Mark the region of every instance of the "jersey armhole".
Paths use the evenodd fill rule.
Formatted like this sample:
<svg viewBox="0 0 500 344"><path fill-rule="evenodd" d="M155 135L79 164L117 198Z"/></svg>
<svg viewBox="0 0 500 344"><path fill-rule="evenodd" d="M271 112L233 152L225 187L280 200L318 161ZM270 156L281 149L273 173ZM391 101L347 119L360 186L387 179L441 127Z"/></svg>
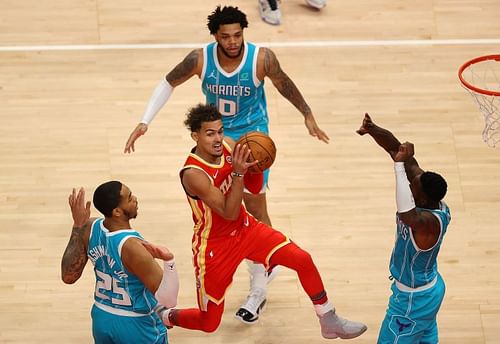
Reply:
<svg viewBox="0 0 500 344"><path fill-rule="evenodd" d="M195 165L187 165L183 167L179 173L180 174L181 184L186 195L191 198L197 200L201 199L200 198L196 196L194 196L188 193L183 183L183 173L186 171L184 170L192 169L196 169L201 171L205 173L209 179L212 185L214 185L214 181L212 177L204 170L200 167Z"/></svg>
<svg viewBox="0 0 500 344"><path fill-rule="evenodd" d="M413 235L413 231L410 226L410 237L413 245L415 249L419 252L428 252L434 249L438 244L442 238L443 234L443 224L442 220L440 216L434 212L430 211L431 214L436 217L439 223L440 231L439 235L434 245L431 247L427 249L421 249L417 244L415 240Z"/></svg>
<svg viewBox="0 0 500 344"><path fill-rule="evenodd" d="M208 63L207 62L208 57L207 52L208 45L205 45L203 48L203 59L202 72L199 79L203 81L205 77L207 66Z"/></svg>
<svg viewBox="0 0 500 344"><path fill-rule="evenodd" d="M255 47L255 49L252 64L252 76L255 87L259 87L263 81L260 81L257 76L257 65L260 48L257 44Z"/></svg>

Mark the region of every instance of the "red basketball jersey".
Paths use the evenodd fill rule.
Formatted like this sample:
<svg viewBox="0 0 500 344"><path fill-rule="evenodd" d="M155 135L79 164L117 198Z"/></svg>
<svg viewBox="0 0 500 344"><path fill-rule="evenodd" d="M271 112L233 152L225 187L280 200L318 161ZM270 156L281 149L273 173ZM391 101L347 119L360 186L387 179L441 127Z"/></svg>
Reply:
<svg viewBox="0 0 500 344"><path fill-rule="evenodd" d="M207 206L202 200L186 193L188 201L192 210L192 215L194 223L194 236L206 239L229 235L234 235L234 231L240 229L244 222L248 222L248 215L243 204L240 207L240 212L238 218L233 221L227 220ZM201 170L207 175L213 185L219 189L225 196L230 189L232 182L232 162L231 149L227 143L223 141L223 153L219 164L212 164L207 162L193 153L190 153L183 167L180 172L181 182L183 173L187 169L193 168Z"/></svg>
<svg viewBox="0 0 500 344"><path fill-rule="evenodd" d="M205 295L218 305L223 300L226 290L231 283L233 271L220 272L217 267L224 267L231 268L238 265L242 260L238 255L227 252L228 256L217 255L214 259L211 255L215 252L224 252L232 249L226 247L249 223L249 215L242 203L238 218L233 221L227 220L213 210L200 199L186 193L188 201L192 210L192 216L194 223L194 232L192 238L193 264L195 268L200 307L204 308L205 301L201 300L201 295ZM232 163L231 148L223 141L223 153L219 164L210 164L192 152L188 157L180 172L181 182L184 171L191 168L203 171L207 176L213 185L226 195L230 189L232 182ZM227 277L223 283L218 283L216 278L221 275ZM231 260L236 260L235 264L231 264Z"/></svg>

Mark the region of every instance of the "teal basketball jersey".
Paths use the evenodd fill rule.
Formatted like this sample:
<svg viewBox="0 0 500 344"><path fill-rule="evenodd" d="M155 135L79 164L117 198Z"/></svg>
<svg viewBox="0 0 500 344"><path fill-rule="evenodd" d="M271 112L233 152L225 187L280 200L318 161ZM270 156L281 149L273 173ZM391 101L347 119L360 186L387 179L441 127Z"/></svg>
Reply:
<svg viewBox="0 0 500 344"><path fill-rule="evenodd" d="M96 277L96 283L94 297L96 303L108 306L107 309L118 309L146 315L151 313L157 302L154 296L135 275L132 275L125 267L121 259L121 249L126 240L132 237L135 238L143 239L139 233L131 229L122 230L111 232L105 229L102 218L96 220L92 225L87 254L94 266L94 270Z"/></svg>
<svg viewBox="0 0 500 344"><path fill-rule="evenodd" d="M390 271L393 278L408 287L413 288L418 288L431 282L437 277L437 257L445 234L449 223L451 219L449 207L441 200L439 209L421 209L417 208L417 211L425 210L431 212L439 221L441 230L439 238L437 242L432 248L425 250L418 248L413 237L411 228L400 220L398 214L396 217L397 222L396 241L392 254L390 264Z"/></svg>
<svg viewBox="0 0 500 344"><path fill-rule="evenodd" d="M225 135L237 140L243 134L250 131L260 131L268 134L268 117L266 100L264 90L264 81L258 80L256 72L257 60L259 48L253 44L245 42L242 61L238 67L231 73L226 72L220 65L217 56L217 41L205 46L203 50L203 68L201 76L202 90L206 97L206 103L216 105L222 115Z"/></svg>

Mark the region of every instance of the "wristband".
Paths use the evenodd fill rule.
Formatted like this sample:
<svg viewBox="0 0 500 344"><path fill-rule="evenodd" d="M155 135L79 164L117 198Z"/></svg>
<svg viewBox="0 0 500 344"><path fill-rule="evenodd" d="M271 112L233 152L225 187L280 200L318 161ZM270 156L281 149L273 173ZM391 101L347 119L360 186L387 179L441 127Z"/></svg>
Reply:
<svg viewBox="0 0 500 344"><path fill-rule="evenodd" d="M245 174L241 173L233 171L231 174L232 177L243 177L244 175Z"/></svg>

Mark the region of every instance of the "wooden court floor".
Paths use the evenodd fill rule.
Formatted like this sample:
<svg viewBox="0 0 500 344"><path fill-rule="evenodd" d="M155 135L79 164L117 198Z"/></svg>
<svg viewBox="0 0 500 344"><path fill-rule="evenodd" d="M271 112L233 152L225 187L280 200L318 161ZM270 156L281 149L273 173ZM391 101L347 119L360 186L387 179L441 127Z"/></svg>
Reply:
<svg viewBox="0 0 500 344"><path fill-rule="evenodd" d="M456 71L463 62L476 56L500 52L500 2L493 0L434 0L412 1L364 0L352 2L330 1L322 12L311 11L300 0L282 0L283 25L275 28L260 21L256 0L239 0L226 3L239 6L251 21L244 38L272 47L285 70L296 83L313 110L319 125L332 137L328 146L309 137L299 113L266 81L272 135L279 150L272 171L268 202L273 224L312 254L339 314L368 324L368 332L350 343L375 343L389 296L388 264L394 238L394 185L391 159L369 138L354 134L366 112L401 139L415 143L417 159L423 168L440 172L449 180L447 200L453 217L440 254L439 268L448 286L439 317L440 344L500 344L500 222L500 151L487 147L480 139L484 121L468 93L459 84ZM175 254L181 277L179 307L196 306L190 243L192 227L191 214L178 179L178 171L193 143L182 123L187 108L203 100L198 79L179 87L130 156L122 153L127 136L141 118L146 103L159 80L194 47L212 40L205 26L206 18L219 1L63 0L36 1L0 0L0 343L91 343L90 316L94 279L90 265L76 285L64 285L60 279L60 260L73 223L66 198L73 187L86 187L89 197L97 185L112 178L125 182L139 198L139 215L133 225L148 239L169 247ZM216 333L208 334L175 328L170 333L171 343L303 344L323 342L314 312L294 273L284 270L270 286L268 306L257 325L245 327L232 316L248 292L248 274L243 263L228 294L223 322Z"/></svg>

